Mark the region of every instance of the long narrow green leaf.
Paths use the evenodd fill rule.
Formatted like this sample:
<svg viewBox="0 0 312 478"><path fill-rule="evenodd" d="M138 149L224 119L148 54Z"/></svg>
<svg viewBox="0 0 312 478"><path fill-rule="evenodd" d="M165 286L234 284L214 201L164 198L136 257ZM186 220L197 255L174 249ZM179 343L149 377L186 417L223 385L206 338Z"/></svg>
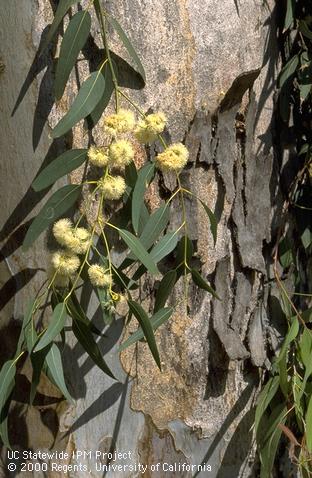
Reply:
<svg viewBox="0 0 312 478"><path fill-rule="evenodd" d="M133 234L126 230L120 229L119 232L120 236L133 253L144 265L151 274L158 274L159 272L156 265L150 256L141 243L139 239L134 236Z"/></svg>
<svg viewBox="0 0 312 478"><path fill-rule="evenodd" d="M89 328L84 322L77 320L74 316L73 321L73 332L80 344L92 359L97 366L106 374L112 378L115 379L113 374L107 365L103 358L96 342L95 341Z"/></svg>
<svg viewBox="0 0 312 478"><path fill-rule="evenodd" d="M135 50L128 37L124 31L119 23L111 16L107 16L106 18L115 30L119 36L130 56L133 60L137 67L139 73L144 81L145 83L146 81L146 77L145 73L144 68Z"/></svg>
<svg viewBox="0 0 312 478"><path fill-rule="evenodd" d="M299 330L299 321L297 317L293 317L291 325L287 334L285 338L281 349L279 355L276 360L277 363L281 361L285 356L287 352L290 343L297 337Z"/></svg>
<svg viewBox="0 0 312 478"><path fill-rule="evenodd" d="M257 434L260 421L265 411L274 397L279 387L279 376L275 376L270 378L262 390L258 397L258 401L256 410L255 415L255 419L254 423L255 429L256 434Z"/></svg>
<svg viewBox="0 0 312 478"><path fill-rule="evenodd" d="M217 228L218 224L216 218L214 214L211 210L203 201L199 199L199 201L205 210L210 222L210 229L213 237L214 243L215 244L216 244L217 238Z"/></svg>
<svg viewBox="0 0 312 478"><path fill-rule="evenodd" d="M78 3L79 0L60 0L57 9L55 13L54 19L51 26L46 38L42 45L40 53L43 53L55 34L63 18L69 9L73 4Z"/></svg>
<svg viewBox="0 0 312 478"><path fill-rule="evenodd" d="M173 308L163 308L155 313L150 320L153 330L155 331L165 322L170 318L173 312ZM128 347L133 344L144 338L144 332L140 326L119 348L119 352L120 352Z"/></svg>
<svg viewBox="0 0 312 478"><path fill-rule="evenodd" d="M137 180L135 186L133 190L132 201L132 223L134 230L136 234L138 233L140 216L143 203L144 203L144 196L146 188L153 176L155 171L155 163L148 163L141 168L138 172Z"/></svg>
<svg viewBox="0 0 312 478"><path fill-rule="evenodd" d="M310 397L309 400L308 406L305 418L306 426L306 444L309 452L312 452L312 397Z"/></svg>
<svg viewBox="0 0 312 478"><path fill-rule="evenodd" d="M71 19L65 32L61 45L60 52L55 75L55 94L57 101L61 98L63 94L70 74L76 62L79 53L85 44L89 35L91 26L91 17L88 11L78 11Z"/></svg>
<svg viewBox="0 0 312 478"><path fill-rule="evenodd" d="M174 250L178 242L178 236L176 232L171 232L166 234L165 234L153 248L150 253L151 258L153 259L155 263L157 263L169 254Z"/></svg>
<svg viewBox="0 0 312 478"><path fill-rule="evenodd" d="M63 303L59 303L55 308L52 315L51 320L47 329L38 342L34 349L34 352L37 352L41 350L51 343L54 339L61 331L64 328L66 316L66 305Z"/></svg>
<svg viewBox="0 0 312 478"><path fill-rule="evenodd" d="M73 400L67 388L64 377L63 368L60 351L56 344L53 343L46 357L46 364L48 368L49 373L50 373L54 383L55 383L64 396L68 401L73 403Z"/></svg>
<svg viewBox="0 0 312 478"><path fill-rule="evenodd" d="M25 250L29 248L32 244L41 234L47 228L69 209L74 205L80 195L81 189L81 185L66 185L54 193L43 207L31 224L28 230L23 243L23 249Z"/></svg>
<svg viewBox="0 0 312 478"><path fill-rule="evenodd" d="M75 293L72 293L70 298L68 299L67 304L67 309L70 316L74 319L74 318L79 321L82 321L85 325L85 326L89 328L92 333L97 335L100 336L104 335L87 317L76 296Z"/></svg>
<svg viewBox="0 0 312 478"><path fill-rule="evenodd" d="M260 478L270 478L272 475L272 471L275 459L276 454L282 433L282 429L277 425L285 423L287 415L287 407L283 404L279 404L276 408L272 413L269 419L269 423L271 424L270 431L270 435L263 447L261 447L260 453L261 469L260 474Z"/></svg>
<svg viewBox="0 0 312 478"><path fill-rule="evenodd" d="M113 316L108 306L109 304L109 295L107 289L98 287L97 292L100 304L102 311L102 315L104 323L107 325L111 324L113 320Z"/></svg>
<svg viewBox="0 0 312 478"><path fill-rule="evenodd" d="M217 294L211 286L204 280L200 274L196 269L192 269L191 272L193 280L196 285L202 289L207 291L213 295L213 296L219 300L220 300L219 296Z"/></svg>
<svg viewBox="0 0 312 478"><path fill-rule="evenodd" d="M162 308L163 307L164 307L167 300L173 289L177 279L177 274L176 270L169 270L164 276L162 280L159 285L156 296L155 301L154 312L156 312Z"/></svg>
<svg viewBox="0 0 312 478"><path fill-rule="evenodd" d="M153 245L167 225L169 221L170 211L167 203L159 208L150 215L148 220L140 236L140 240L146 249L148 249Z"/></svg>
<svg viewBox="0 0 312 478"><path fill-rule="evenodd" d="M8 447L10 446L7 431L7 417L8 409L6 406L8 400L11 394L15 384L16 365L14 360L10 360L5 363L2 368L0 372L0 425L0 436L4 444Z"/></svg>
<svg viewBox="0 0 312 478"><path fill-rule="evenodd" d="M294 4L293 0L287 0L287 6L284 24L284 31L288 30L291 25L292 25L294 18Z"/></svg>
<svg viewBox="0 0 312 478"><path fill-rule="evenodd" d="M289 78L293 75L296 70L299 63L299 55L296 55L291 57L291 58L286 64L281 71L279 78L279 87L281 88L288 79Z"/></svg>
<svg viewBox="0 0 312 478"><path fill-rule="evenodd" d="M114 90L114 85L112 80L112 76L110 68L108 64L106 64L103 69L102 72L105 82L105 86L104 91L100 100L96 106L90 114L86 119L89 126L89 128L93 128L97 124L101 117L104 111L108 105L111 97Z"/></svg>
<svg viewBox="0 0 312 478"><path fill-rule="evenodd" d="M37 388L39 384L41 376L41 372L43 371L46 358L47 355L50 349L50 346L48 346L38 352L34 353L35 352L31 353L30 358L33 370L32 378L31 383L30 397L29 399L30 405L32 405L36 394Z"/></svg>
<svg viewBox="0 0 312 478"><path fill-rule="evenodd" d="M82 85L74 101L66 115L62 118L52 131L52 137L57 138L65 134L77 123L82 119L86 118L94 109L102 98L105 88L105 80L100 70L92 73L86 81Z"/></svg>
<svg viewBox="0 0 312 478"><path fill-rule="evenodd" d="M137 319L143 331L145 337L154 359L160 370L161 370L161 366L160 359L155 339L153 328L150 320L147 314L141 306L141 305L134 301L128 300L129 309L134 315Z"/></svg>
<svg viewBox="0 0 312 478"><path fill-rule="evenodd" d="M88 149L76 149L65 152L54 160L45 168L41 171L32 184L32 188L36 191L42 190L54 183L58 179L76 169L84 163L87 158Z"/></svg>
<svg viewBox="0 0 312 478"><path fill-rule="evenodd" d="M27 346L26 334L29 327L30 322L32 322L32 316L35 304L35 299L32 299L28 304L24 315L20 334L19 338L16 353L17 357L20 353L25 342Z"/></svg>

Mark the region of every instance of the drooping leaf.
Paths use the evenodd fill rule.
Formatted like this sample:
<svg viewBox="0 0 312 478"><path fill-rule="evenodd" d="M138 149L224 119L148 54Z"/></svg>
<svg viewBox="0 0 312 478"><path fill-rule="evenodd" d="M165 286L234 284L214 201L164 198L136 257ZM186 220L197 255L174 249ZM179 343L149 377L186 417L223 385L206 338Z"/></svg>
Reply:
<svg viewBox="0 0 312 478"><path fill-rule="evenodd" d="M284 31L288 30L292 24L294 19L294 7L293 0L287 0L287 6L284 24Z"/></svg>
<svg viewBox="0 0 312 478"><path fill-rule="evenodd" d="M210 229L213 237L214 243L215 244L216 244L217 238L217 228L218 224L216 218L214 214L211 210L203 201L199 199L199 201L205 210L210 222Z"/></svg>
<svg viewBox="0 0 312 478"><path fill-rule="evenodd" d="M44 368L46 357L50 349L51 345L49 345L38 352L31 353L30 358L33 370L32 378L31 383L30 397L29 401L32 406L35 397L38 385L39 385L41 374Z"/></svg>
<svg viewBox="0 0 312 478"><path fill-rule="evenodd" d="M172 308L162 308L155 313L150 320L153 330L155 331L165 322L171 317L173 310ZM119 348L119 352L123 351L123 350L144 338L144 333L141 327L139 327L138 330L133 333Z"/></svg>
<svg viewBox="0 0 312 478"><path fill-rule="evenodd" d="M37 352L44 348L51 343L54 339L61 331L64 327L66 318L66 307L64 303L59 303L55 308L52 315L50 322L47 329L41 337L34 349L34 352Z"/></svg>
<svg viewBox="0 0 312 478"><path fill-rule="evenodd" d="M112 79L111 71L108 64L106 64L103 69L102 72L105 82L105 86L104 91L100 100L96 106L90 114L86 119L90 129L94 127L98 122L109 103L111 97L114 90L114 85Z"/></svg>
<svg viewBox="0 0 312 478"><path fill-rule="evenodd" d="M59 349L56 344L53 343L49 351L46 356L46 363L49 373L50 373L54 383L55 383L64 396L69 402L73 403L73 400L67 388L65 381L62 362L61 355Z"/></svg>
<svg viewBox="0 0 312 478"><path fill-rule="evenodd" d="M8 407L6 407L7 402L13 390L15 384L16 366L14 359L9 361L5 362L0 372L0 432L0 436L5 446L10 447L7 430L7 420Z"/></svg>
<svg viewBox="0 0 312 478"><path fill-rule="evenodd" d="M312 452L312 395L309 399L309 401L305 418L306 428L306 445L308 449L309 452Z"/></svg>
<svg viewBox="0 0 312 478"><path fill-rule="evenodd" d="M282 88L282 87L287 80L293 75L296 70L299 63L299 55L296 55L291 57L291 58L285 65L281 71L279 78L279 87Z"/></svg>
<svg viewBox="0 0 312 478"><path fill-rule="evenodd" d="M24 315L20 334L17 347L16 353L17 357L20 353L25 342L27 347L27 342L26 337L30 322L32 322L32 316L36 301L33 298L28 304L26 308L26 311Z"/></svg>
<svg viewBox="0 0 312 478"><path fill-rule="evenodd" d="M89 328L92 333L101 336L103 335L101 331L88 319L75 294L76 293L72 292L71 297L68 299L67 304L67 308L68 312L72 318L74 318L79 321L82 321L85 325L85 326Z"/></svg>
<svg viewBox="0 0 312 478"><path fill-rule="evenodd" d="M40 53L43 53L55 34L63 18L69 9L73 4L78 3L79 0L60 0L57 9L55 13L54 19L51 26L46 38L42 45Z"/></svg>
<svg viewBox="0 0 312 478"><path fill-rule="evenodd" d="M270 435L267 439L265 443L260 450L260 457L261 465L260 478L270 478L272 475L272 471L275 459L276 454L282 433L282 429L277 425L284 424L286 419L287 413L287 407L283 404L278 404L276 408L272 413L269 419L269 423L271 423L270 431Z"/></svg>
<svg viewBox="0 0 312 478"><path fill-rule="evenodd" d="M150 320L147 314L141 306L141 305L134 301L128 299L129 308L134 315L137 319L143 331L145 337L154 359L160 370L161 370L161 366L160 359L155 339L153 328Z"/></svg>
<svg viewBox="0 0 312 478"><path fill-rule="evenodd" d="M91 17L88 11L84 10L76 13L71 19L64 34L64 35L61 45L60 52L55 75L55 96L58 101L62 97L70 74L77 60L79 53L85 44L89 35L91 26Z"/></svg>
<svg viewBox="0 0 312 478"><path fill-rule="evenodd" d="M285 237L280 241L279 246L279 260L283 268L287 268L288 267L294 262L294 258L292 250L292 244L288 237Z"/></svg>
<svg viewBox="0 0 312 478"><path fill-rule="evenodd" d="M169 221L170 210L167 203L159 208L150 215L148 220L140 236L140 239L145 248L148 249L153 245L163 231L167 225Z"/></svg>
<svg viewBox="0 0 312 478"><path fill-rule="evenodd" d="M151 274L158 274L159 272L156 265L138 238L137 238L131 233L126 230L119 229L119 233L121 237L126 244L132 252L134 256L138 258Z"/></svg>
<svg viewBox="0 0 312 478"><path fill-rule="evenodd" d="M160 283L156 294L154 309L154 313L155 313L163 307L164 307L167 300L173 289L177 279L177 275L176 270L170 270L165 274Z"/></svg>
<svg viewBox="0 0 312 478"><path fill-rule="evenodd" d="M310 40L312 40L312 32L309 28L305 20L300 20L299 24L299 28L298 28L301 33ZM289 1L291 0L287 0Z"/></svg>
<svg viewBox="0 0 312 478"><path fill-rule="evenodd" d="M32 184L32 188L36 191L42 190L54 183L58 179L60 178L81 166L87 158L88 149L75 149L73 150L67 151L58 157L54 160L45 168L40 173L35 179Z"/></svg>
<svg viewBox="0 0 312 478"><path fill-rule="evenodd" d="M279 376L275 376L270 378L262 390L258 397L258 400L255 415L254 425L256 434L257 434L260 421L263 415L270 403L274 397L279 387Z"/></svg>
<svg viewBox="0 0 312 478"><path fill-rule="evenodd" d="M97 344L94 339L91 332L89 327L82 321L78 320L74 316L73 321L73 332L80 344L88 354L97 366L106 374L112 378L115 379L115 378L109 367L107 365L102 356Z"/></svg>
<svg viewBox="0 0 312 478"><path fill-rule="evenodd" d="M176 262L176 269L179 276L184 272L185 268L184 261L186 261L187 265L190 266L190 262L193 256L194 252L194 250L192 242L189 238L188 236L183 236L180 240L177 247Z"/></svg>
<svg viewBox="0 0 312 478"><path fill-rule="evenodd" d="M97 292L100 304L102 310L102 314L103 320L105 324L111 324L113 320L113 316L108 306L109 299L109 295L107 289L98 287Z"/></svg>
<svg viewBox="0 0 312 478"><path fill-rule="evenodd" d="M111 16L107 16L106 18L115 30L119 36L124 45L135 64L144 82L146 82L146 77L145 73L144 68L131 42L119 23Z"/></svg>
<svg viewBox="0 0 312 478"><path fill-rule="evenodd" d="M203 278L197 270L193 268L191 271L192 277L195 284L202 289L207 291L213 295L216 299L221 300L217 294L214 290Z"/></svg>
<svg viewBox="0 0 312 478"><path fill-rule="evenodd" d="M133 190L132 201L132 224L135 232L138 233L139 223L142 206L144 202L144 196L146 188L153 176L155 171L155 167L154 163L148 163L139 170L137 180L135 186Z"/></svg>
<svg viewBox="0 0 312 478"><path fill-rule="evenodd" d="M69 209L72 207L79 197L81 190L81 186L71 184L63 187L54 193L40 211L31 224L28 230L23 243L23 249L25 250L29 248L32 244L40 235L46 229Z"/></svg>
<svg viewBox="0 0 312 478"><path fill-rule="evenodd" d="M153 248L150 253L151 258L153 259L155 263L157 263L169 254L174 250L178 242L178 236L176 232L171 232L164 235Z"/></svg>
<svg viewBox="0 0 312 478"><path fill-rule="evenodd" d="M65 134L77 123L88 116L95 108L103 96L105 88L105 81L101 71L100 70L92 73L82 85L74 101L69 110L52 131L52 137L57 138Z"/></svg>
<svg viewBox="0 0 312 478"><path fill-rule="evenodd" d="M284 340L282 347L278 356L276 360L278 362L277 363L282 360L286 356L290 343L297 337L299 330L299 321L297 317L293 317L292 320L291 325L287 334Z"/></svg>

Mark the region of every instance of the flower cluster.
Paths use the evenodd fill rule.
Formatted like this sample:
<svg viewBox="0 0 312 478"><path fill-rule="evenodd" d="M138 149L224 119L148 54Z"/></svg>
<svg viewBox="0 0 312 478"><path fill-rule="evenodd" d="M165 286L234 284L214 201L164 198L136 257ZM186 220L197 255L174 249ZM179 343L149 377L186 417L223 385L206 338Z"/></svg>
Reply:
<svg viewBox="0 0 312 478"><path fill-rule="evenodd" d="M181 143L175 143L166 148L163 152L157 155L156 160L156 164L159 169L164 172L168 172L172 171L177 172L181 171L186 165L189 157L189 153L186 147Z"/></svg>
<svg viewBox="0 0 312 478"><path fill-rule="evenodd" d="M88 272L89 277L92 284L93 285L97 287L108 287L112 284L111 275L100 265L98 264L94 264L89 267Z"/></svg>

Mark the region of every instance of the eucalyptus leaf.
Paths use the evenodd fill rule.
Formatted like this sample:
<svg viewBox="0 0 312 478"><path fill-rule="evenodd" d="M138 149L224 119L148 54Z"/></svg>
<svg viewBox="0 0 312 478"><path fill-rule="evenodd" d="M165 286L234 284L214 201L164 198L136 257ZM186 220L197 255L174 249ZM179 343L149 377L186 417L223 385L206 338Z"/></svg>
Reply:
<svg viewBox="0 0 312 478"><path fill-rule="evenodd" d="M81 186L71 184L63 187L53 194L37 215L31 224L28 230L23 243L23 248L24 250L28 249L41 234L46 229L61 216L72 207L79 197L81 190Z"/></svg>
<svg viewBox="0 0 312 478"><path fill-rule="evenodd" d="M259 424L262 417L267 408L276 394L279 387L279 376L275 376L270 378L263 388L258 397L258 400L255 415L254 425L256 434L258 433Z"/></svg>
<svg viewBox="0 0 312 478"><path fill-rule="evenodd" d="M8 401L11 394L15 385L16 365L14 360L10 360L5 362L0 372L0 436L5 446L10 447L7 429L7 415L9 410Z"/></svg>
<svg viewBox="0 0 312 478"><path fill-rule="evenodd" d="M150 253L151 258L153 259L155 263L157 263L169 254L174 250L178 242L178 236L176 232L171 232L164 235L153 248Z"/></svg>
<svg viewBox="0 0 312 478"><path fill-rule="evenodd" d="M63 303L59 303L55 308L52 315L49 325L47 329L41 337L34 349L34 352L37 352L44 348L51 343L54 339L61 331L64 327L66 318L66 305Z"/></svg>
<svg viewBox="0 0 312 478"><path fill-rule="evenodd" d="M119 229L119 233L121 237L126 244L132 252L134 256L138 258L151 274L158 274L159 272L155 263L151 257L143 246L139 239L134 236L133 234L126 230Z"/></svg>
<svg viewBox="0 0 312 478"><path fill-rule="evenodd" d="M134 315L137 319L141 327L150 349L154 359L160 370L161 370L161 366L160 359L155 339L153 328L150 320L147 314L141 306L141 305L134 301L128 300L129 309Z"/></svg>
<svg viewBox="0 0 312 478"><path fill-rule="evenodd" d="M32 184L32 188L36 191L42 190L54 183L58 179L78 168L80 166L86 161L88 149L75 149L73 150L67 151L62 154L54 160L45 168L41 171Z"/></svg>
<svg viewBox="0 0 312 478"><path fill-rule="evenodd" d="M103 320L106 325L111 324L113 320L113 316L108 307L109 297L109 295L107 289L99 287L97 287L97 293L102 311L102 314Z"/></svg>
<svg viewBox="0 0 312 478"><path fill-rule="evenodd" d="M26 336L28 332L30 324L32 326L33 326L32 321L32 317L36 301L33 298L28 304L26 308L26 311L24 315L20 334L17 347L16 353L17 357L20 353L25 342L27 343Z"/></svg>
<svg viewBox="0 0 312 478"><path fill-rule="evenodd" d="M294 0L287 0L287 6L284 24L284 31L288 30L293 23L294 19Z"/></svg>
<svg viewBox="0 0 312 478"><path fill-rule="evenodd" d="M73 400L67 388L65 381L62 362L61 355L59 349L56 344L53 343L49 351L46 356L46 363L49 373L50 373L54 383L55 383L64 396L69 402L73 403Z"/></svg>
<svg viewBox="0 0 312 478"><path fill-rule="evenodd" d="M142 167L138 172L137 180L135 186L133 190L132 199L132 224L135 232L138 233L140 216L142 207L144 202L144 196L146 188L149 183L153 177L155 171L155 167L154 163L148 163Z"/></svg>
<svg viewBox="0 0 312 478"><path fill-rule="evenodd" d="M57 138L65 134L77 123L82 119L86 118L95 108L103 96L105 88L105 81L101 71L94 71L82 85L74 101L66 115L62 118L52 131L52 137Z"/></svg>
<svg viewBox="0 0 312 478"><path fill-rule="evenodd" d="M47 35L42 45L40 53L42 54L43 52L51 41L64 17L67 12L72 5L78 3L79 0L60 0L51 26Z"/></svg>
<svg viewBox="0 0 312 478"><path fill-rule="evenodd" d="M103 69L102 72L105 82L105 87L101 98L97 105L86 119L90 129L94 127L98 122L109 103L111 97L114 90L114 85L112 80L112 76L110 68L108 64L106 64Z"/></svg>
<svg viewBox="0 0 312 478"><path fill-rule="evenodd" d="M216 218L214 214L211 210L203 201L199 199L199 201L205 210L210 222L210 228L213 238L214 244L216 244L217 238L217 228L218 224Z"/></svg>
<svg viewBox="0 0 312 478"><path fill-rule="evenodd" d="M37 388L39 384L41 376L41 373L43 370L46 358L47 355L51 347L51 344L40 350L41 351L31 353L30 358L33 370L32 378L31 382L30 399L29 398L30 405L32 405L36 394Z"/></svg>
<svg viewBox="0 0 312 478"><path fill-rule="evenodd" d="M82 321L78 320L75 316L73 319L73 332L80 344L88 354L97 366L106 374L112 378L115 379L113 374L107 365L102 356L97 344L94 339L91 332L89 327Z"/></svg>
<svg viewBox="0 0 312 478"><path fill-rule="evenodd" d="M282 88L282 87L287 80L293 75L296 70L299 63L299 56L298 54L291 57L291 58L285 65L281 71L279 78L279 87Z"/></svg>
<svg viewBox="0 0 312 478"><path fill-rule="evenodd" d="M167 300L172 291L177 280L177 274L176 270L170 270L165 274L160 283L156 294L154 309L154 312L156 312L162 308L163 307L164 307Z"/></svg>
<svg viewBox="0 0 312 478"><path fill-rule="evenodd" d="M144 68L133 46L128 37L116 19L111 16L106 15L106 17L108 21L116 31L128 52L130 56L134 62L144 82L146 82L146 77L145 73Z"/></svg>
<svg viewBox="0 0 312 478"><path fill-rule="evenodd" d="M170 318L173 312L173 308L162 308L153 315L150 320L153 330L155 331L165 322ZM140 326L119 348L119 352L120 352L137 342L144 338L144 332Z"/></svg>
<svg viewBox="0 0 312 478"><path fill-rule="evenodd" d="M207 291L213 295L216 299L221 300L220 298L214 290L203 278L197 270L193 268L191 271L192 277L195 284L202 289Z"/></svg>
<svg viewBox="0 0 312 478"><path fill-rule="evenodd" d="M57 101L62 97L70 74L77 60L79 53L85 44L89 35L91 26L91 17L88 10L78 12L71 18L64 35L61 45L60 52L55 75L55 94Z"/></svg>

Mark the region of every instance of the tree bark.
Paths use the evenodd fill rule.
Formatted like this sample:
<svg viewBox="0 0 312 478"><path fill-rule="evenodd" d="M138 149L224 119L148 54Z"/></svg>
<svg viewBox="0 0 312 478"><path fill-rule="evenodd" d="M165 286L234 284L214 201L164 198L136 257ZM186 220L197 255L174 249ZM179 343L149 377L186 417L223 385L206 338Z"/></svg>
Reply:
<svg viewBox="0 0 312 478"><path fill-rule="evenodd" d="M267 364L267 312L269 291L266 285L270 275L270 244L276 233L279 203L276 199L276 183L272 145L273 99L276 57L274 3L250 0L170 0L117 0L105 2L107 8L120 22L134 44L147 72L146 88L129 76L129 67L117 58L126 54L112 31L110 37L112 50L126 86L133 86L129 93L144 110L164 111L169 120L168 141L184 141L190 151L190 161L181 181L214 210L219 222L217 243L215 248L205 212L196 201L186 200L189 233L197 252L198 265L215 286L221 302L190 284L187 313L182 299L184 286L180 282L169 303L177 306L174 315L156 334L164 371L159 372L143 342L118 356L117 347L124 335L122 318L108 329L108 339L99 344L121 383L110 380L86 357L70 335L64 354L67 381L75 399L75 405L64 404L55 388L43 378L34 407L28 406L30 367L26 361L19 375L18 386L9 424L12 443L16 449L84 451L92 450L130 452L131 460L119 460L117 464L140 462L149 467L145 477L194 476L194 471L151 471L151 465L158 463L210 464L212 472L200 471L197 477L257 477L258 469L251 429L261 373ZM0 273L2 289L1 309L1 330L5 338L1 353L2 362L13 352L27 298L37 290L43 279L48 247L42 237L27 254L20 249L27 221L39 211L43 194L35 194L29 187L40 166L68 147L86 147L88 140L81 123L63 140L51 143L49 132L66 110L77 90L77 85L87 74L101 46L96 30L84 50L79 67L72 75L64 97L57 105L53 105L53 62L51 50L40 59L37 53L47 24L51 22L55 2L47 0L11 0L7 5L2 2L0 20L0 53L3 70L0 74L0 102L2 111L1 144L3 163L0 188L2 200L1 217L3 225ZM94 455L67 460L72 464L82 462L89 470L72 472L70 477L103 476L96 468ZM165 179L149 193L148 200L152 209L175 185ZM81 299L88 305L89 316L99 320L96 299L85 290ZM143 286L146 306L152 304L155 284L147 282ZM172 228L181 224L178 203L173 205ZM136 471L124 473L109 471L107 477L136 477ZM62 472L51 471L48 475L29 472L26 476L63 476ZM97 126L94 136L99 144L103 139L103 131ZM7 472L6 450L2 450L4 477ZM142 150L136 159L138 163L145 158Z"/></svg>

